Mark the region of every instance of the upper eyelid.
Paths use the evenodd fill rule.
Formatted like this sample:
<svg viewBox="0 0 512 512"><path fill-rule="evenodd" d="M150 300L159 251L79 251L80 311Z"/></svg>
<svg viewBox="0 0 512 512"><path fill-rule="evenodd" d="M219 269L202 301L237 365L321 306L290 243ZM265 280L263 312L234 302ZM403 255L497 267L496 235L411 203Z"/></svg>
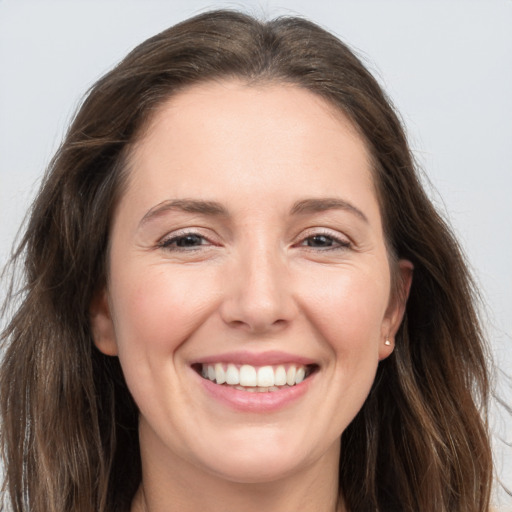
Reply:
<svg viewBox="0 0 512 512"><path fill-rule="evenodd" d="M344 233L338 230L332 228L317 226L319 227L314 227L308 228L302 231L297 237L299 239L305 239L313 236L322 235L328 236L332 238L341 240L345 239L352 243L351 237Z"/></svg>
<svg viewBox="0 0 512 512"><path fill-rule="evenodd" d="M330 237L341 242L346 241L352 245L354 242L350 236L338 230L331 228L319 226L303 229L295 238L294 245L306 239L314 236L323 235ZM213 244L219 243L218 236L210 234L211 230L207 228L203 228L198 226L199 227L188 227L175 230L169 232L160 238L157 243L161 244L173 239L183 237L189 235L195 235L204 239ZM208 230L208 234L204 232Z"/></svg>
<svg viewBox="0 0 512 512"><path fill-rule="evenodd" d="M348 239L342 238L320 233L316 234L305 237L301 239L297 245L301 246L307 240L316 236L325 236L332 239L337 246L333 247L329 247L330 249L341 248L349 248L353 246L353 243ZM304 245L304 247L314 250L316 247L308 246ZM325 250L326 248L322 248Z"/></svg>
<svg viewBox="0 0 512 512"><path fill-rule="evenodd" d="M207 241L211 244L215 244L214 237L206 235L207 234L203 233L201 228L185 228L169 232L158 240L157 245L161 246L173 240L192 235L202 238Z"/></svg>

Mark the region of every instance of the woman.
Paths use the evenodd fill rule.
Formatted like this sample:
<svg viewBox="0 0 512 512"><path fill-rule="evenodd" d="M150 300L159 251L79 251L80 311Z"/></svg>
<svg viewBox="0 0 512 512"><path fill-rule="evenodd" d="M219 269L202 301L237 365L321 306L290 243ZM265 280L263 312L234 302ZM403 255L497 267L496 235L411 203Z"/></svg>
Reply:
<svg viewBox="0 0 512 512"><path fill-rule="evenodd" d="M6 350L1 376L4 455L7 487L13 510L48 511L274 510L357 511L488 511L492 471L486 420L488 381L483 342L474 306L472 284L456 242L422 190L400 123L377 83L347 47L311 22L288 17L264 23L242 14L218 10L190 19L142 43L90 90L46 176L17 254L25 263L25 287L20 304L4 336Z"/></svg>

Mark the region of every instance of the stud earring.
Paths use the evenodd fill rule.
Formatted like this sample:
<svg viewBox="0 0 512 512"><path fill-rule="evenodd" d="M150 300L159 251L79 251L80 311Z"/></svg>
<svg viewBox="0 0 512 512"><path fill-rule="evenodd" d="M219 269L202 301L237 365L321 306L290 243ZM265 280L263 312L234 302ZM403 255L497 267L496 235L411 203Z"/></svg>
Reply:
<svg viewBox="0 0 512 512"><path fill-rule="evenodd" d="M386 346L391 346L391 342L387 337L384 343Z"/></svg>

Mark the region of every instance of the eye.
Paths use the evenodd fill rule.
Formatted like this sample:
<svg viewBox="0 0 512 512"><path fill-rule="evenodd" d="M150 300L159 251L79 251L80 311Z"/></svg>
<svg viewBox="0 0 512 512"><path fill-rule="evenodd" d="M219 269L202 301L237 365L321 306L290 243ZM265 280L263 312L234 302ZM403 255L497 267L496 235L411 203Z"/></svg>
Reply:
<svg viewBox="0 0 512 512"><path fill-rule="evenodd" d="M159 244L159 246L166 249L175 250L181 250L194 249L206 245L210 245L210 242L204 237L196 233L185 233L181 234L175 235L163 240Z"/></svg>
<svg viewBox="0 0 512 512"><path fill-rule="evenodd" d="M309 237L305 240L305 244L309 247L318 247L322 248L327 247L332 247L335 242L332 237L324 235L316 235Z"/></svg>
<svg viewBox="0 0 512 512"><path fill-rule="evenodd" d="M350 247L351 245L350 241L347 240L340 237L333 236L332 234L322 233L318 233L307 237L303 239L299 245L314 249L327 250L345 249Z"/></svg>

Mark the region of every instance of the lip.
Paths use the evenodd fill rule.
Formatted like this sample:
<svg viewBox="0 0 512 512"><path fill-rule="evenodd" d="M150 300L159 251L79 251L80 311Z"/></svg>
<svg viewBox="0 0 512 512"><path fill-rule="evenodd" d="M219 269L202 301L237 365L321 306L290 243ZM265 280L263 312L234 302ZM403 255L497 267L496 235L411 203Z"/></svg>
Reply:
<svg viewBox="0 0 512 512"><path fill-rule="evenodd" d="M223 385L219 385L207 379L203 378L194 371L193 373L209 397L230 408L239 412L268 413L274 412L291 405L305 395L316 377L316 372L300 383L288 388L284 388L279 391L262 393L242 391L231 386Z"/></svg>
<svg viewBox="0 0 512 512"><path fill-rule="evenodd" d="M233 352L223 353L205 357L192 362L192 365L199 364L231 363L238 365L247 364L253 366L261 366L285 364L296 364L305 366L309 365L318 364L314 360L301 356L279 351L269 351L258 353L246 351Z"/></svg>
<svg viewBox="0 0 512 512"><path fill-rule="evenodd" d="M198 383L209 397L222 405L239 412L264 413L271 413L290 406L306 394L315 380L318 372L316 371L309 376L302 382L291 387L285 387L279 391L259 393L239 390L231 386L217 384L201 376L193 367L199 364L231 363L238 365L248 364L254 366L277 365L281 364L312 365L319 366L314 360L301 356L279 351L268 351L260 353L245 351L222 353L201 358L191 364L191 368L194 378L198 379Z"/></svg>

